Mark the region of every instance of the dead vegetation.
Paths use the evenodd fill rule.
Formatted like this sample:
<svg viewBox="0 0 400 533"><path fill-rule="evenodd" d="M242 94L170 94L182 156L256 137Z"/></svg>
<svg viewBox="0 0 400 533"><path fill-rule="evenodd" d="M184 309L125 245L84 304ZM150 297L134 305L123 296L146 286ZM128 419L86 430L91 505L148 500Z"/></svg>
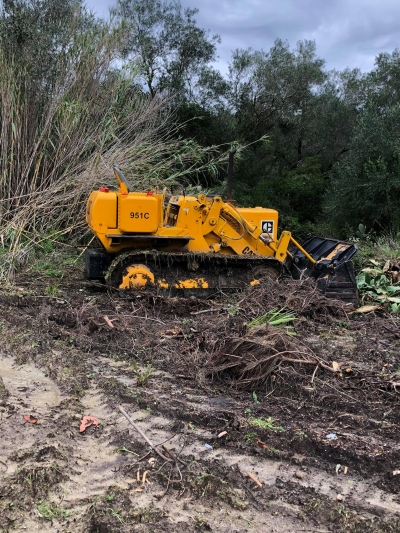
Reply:
<svg viewBox="0 0 400 533"><path fill-rule="evenodd" d="M2 481L1 516L7 532L28 521L27 507L35 508L35 520L43 526L52 520L65 532L76 526L77 533L104 531L218 531L249 531L248 521L239 524L236 512L263 530L270 514L276 516L282 533L312 526L340 531L383 531L397 524L394 510L385 521L378 515L382 508L361 502L357 495L377 490L390 509L396 507L400 453L398 445L398 350L400 339L397 320L382 311L352 315L343 303L325 300L308 281L270 280L239 295L218 295L213 299L163 299L145 293L132 297L69 277L59 282L57 296L46 295L47 280L30 284L21 279L17 289L1 291L0 300L6 312L0 324L5 352L14 354L20 368L33 363L61 388L63 397L49 410L29 408L32 392L16 389L5 375L0 425L6 450L13 446L8 422L17 416L22 420L14 449L2 458L1 470L7 472ZM295 316L291 330L268 323L257 326L250 325L273 310L286 310ZM100 423L79 433L81 418L91 415ZM22 493L27 496L18 511L11 504ZM298 509L293 516L282 510L281 501ZM33 415L38 424L28 424L21 415ZM83 483L97 494L79 492ZM119 404L134 423L128 422L118 409ZM350 478L359 488L351 492ZM337 494L344 494L345 501L336 500ZM78 514L82 523L70 521Z"/></svg>
<svg viewBox="0 0 400 533"><path fill-rule="evenodd" d="M335 370L316 356L310 348L299 340L295 340L287 333L267 324L268 325L255 328L246 336L227 340L210 361L210 369L206 371L206 376L211 379L217 379L231 386L252 390L264 390L272 393L278 372L281 378L284 371L283 367L285 363L303 365L313 365L315 373L320 366L331 371Z"/></svg>
<svg viewBox="0 0 400 533"><path fill-rule="evenodd" d="M145 95L137 82L137 71L126 66L118 71L114 68L116 59L127 38L125 27L114 20L88 24L82 18L85 14L77 7L65 30L65 43L49 51L49 64L41 66L39 74L26 58L14 56L5 39L0 44L0 274L2 281L11 280L20 266L30 264L40 252L48 253L56 243L70 250L77 244L84 246L90 240L85 223L85 206L89 192L100 185L115 187L112 166L121 166L132 186L137 190L169 186L203 174L214 176L226 158L221 147L202 147L194 141L181 138L167 98L160 95L153 99Z"/></svg>

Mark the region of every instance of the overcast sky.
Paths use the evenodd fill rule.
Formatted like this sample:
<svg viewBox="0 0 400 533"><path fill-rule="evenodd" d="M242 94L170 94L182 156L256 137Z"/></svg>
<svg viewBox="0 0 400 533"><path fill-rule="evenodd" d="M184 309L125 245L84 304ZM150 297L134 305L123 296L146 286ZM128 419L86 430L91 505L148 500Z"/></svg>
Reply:
<svg viewBox="0 0 400 533"><path fill-rule="evenodd" d="M316 41L318 56L326 60L327 69L359 68L365 72L373 68L375 56L381 52L390 52L400 45L400 0L181 0L183 7L197 7L199 12L196 18L199 27L210 30L211 34L220 34L222 41L218 47L219 65L220 71L225 72L233 49L252 47L257 50L270 48L276 38L287 40L293 48L298 40L311 39ZM87 5L100 16L107 16L108 7L114 3L112 0L86 0Z"/></svg>

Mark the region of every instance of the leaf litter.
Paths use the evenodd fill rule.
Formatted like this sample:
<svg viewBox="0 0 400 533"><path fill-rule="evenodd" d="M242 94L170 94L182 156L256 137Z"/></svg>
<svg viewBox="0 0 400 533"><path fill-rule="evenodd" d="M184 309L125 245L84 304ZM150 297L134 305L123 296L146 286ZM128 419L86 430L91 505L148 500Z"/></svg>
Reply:
<svg viewBox="0 0 400 533"><path fill-rule="evenodd" d="M90 416L83 416L82 420L81 421L79 430L81 434L82 433L86 431L85 430L89 427L93 425L96 426L100 425L99 424L98 420L94 417Z"/></svg>
<svg viewBox="0 0 400 533"><path fill-rule="evenodd" d="M38 419L32 415L23 415L24 420L32 424L36 424L38 421Z"/></svg>

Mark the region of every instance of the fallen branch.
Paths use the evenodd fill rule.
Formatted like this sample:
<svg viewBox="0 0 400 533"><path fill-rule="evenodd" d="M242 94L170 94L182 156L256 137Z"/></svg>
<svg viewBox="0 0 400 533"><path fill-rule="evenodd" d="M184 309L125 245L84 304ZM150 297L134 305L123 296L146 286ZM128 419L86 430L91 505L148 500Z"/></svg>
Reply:
<svg viewBox="0 0 400 533"><path fill-rule="evenodd" d="M107 315L104 315L103 318L104 320L110 328L114 328L114 326L112 322Z"/></svg>
<svg viewBox="0 0 400 533"><path fill-rule="evenodd" d="M173 453L173 451L163 444L162 446L163 448L176 464L177 460L178 461L183 465L186 466L186 463Z"/></svg>
<svg viewBox="0 0 400 533"><path fill-rule="evenodd" d="M151 451L150 451L148 452L143 456L141 457L136 461L140 462L146 459L151 453Z"/></svg>
<svg viewBox="0 0 400 533"><path fill-rule="evenodd" d="M118 408L128 421L136 430L142 437L151 448L165 461L171 461L171 459L164 456L153 444L143 432L136 424L126 412L121 405Z"/></svg>
<svg viewBox="0 0 400 533"><path fill-rule="evenodd" d="M217 309L210 309L202 310L195 312L191 312L190 314L194 316L195 315L203 314L204 313L215 312L225 309L223 308L219 308Z"/></svg>
<svg viewBox="0 0 400 533"><path fill-rule="evenodd" d="M280 357L281 361L291 362L295 363L306 364L310 364L315 365L316 363L323 368L332 372L336 373L337 371L336 369L325 364L318 358L316 356L315 360L307 360L295 359L284 357ZM277 354L277 356L279 355L281 354Z"/></svg>
<svg viewBox="0 0 400 533"><path fill-rule="evenodd" d="M262 484L255 475L250 472L247 472L248 477L253 480L256 484L258 486L261 488L262 488Z"/></svg>
<svg viewBox="0 0 400 533"><path fill-rule="evenodd" d="M158 319L148 317L140 316L133 314L129 315L120 315L126 318L132 318L150 321L153 321L165 326L168 325L164 322Z"/></svg>

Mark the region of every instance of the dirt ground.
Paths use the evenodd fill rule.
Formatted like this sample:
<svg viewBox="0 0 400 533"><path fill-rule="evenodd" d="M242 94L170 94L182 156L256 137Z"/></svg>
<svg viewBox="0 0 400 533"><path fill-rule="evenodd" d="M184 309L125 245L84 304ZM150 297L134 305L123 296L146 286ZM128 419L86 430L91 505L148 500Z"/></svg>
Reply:
<svg viewBox="0 0 400 533"><path fill-rule="evenodd" d="M162 532L393 532L400 531L400 443L399 439L400 339L399 321L384 313L354 314L343 303L325 300L309 282L265 280L261 285L236 295L217 295L211 300L160 298L146 294L128 296L84 280L79 270L71 268L63 278L20 276L15 285L1 290L0 407L0 531L95 533ZM295 312L294 335L271 325L250 327L248 322L270 310L283 308ZM157 449L153 449L121 413L120 405ZM86 415L95 417L99 423L80 432L81 418Z"/></svg>

